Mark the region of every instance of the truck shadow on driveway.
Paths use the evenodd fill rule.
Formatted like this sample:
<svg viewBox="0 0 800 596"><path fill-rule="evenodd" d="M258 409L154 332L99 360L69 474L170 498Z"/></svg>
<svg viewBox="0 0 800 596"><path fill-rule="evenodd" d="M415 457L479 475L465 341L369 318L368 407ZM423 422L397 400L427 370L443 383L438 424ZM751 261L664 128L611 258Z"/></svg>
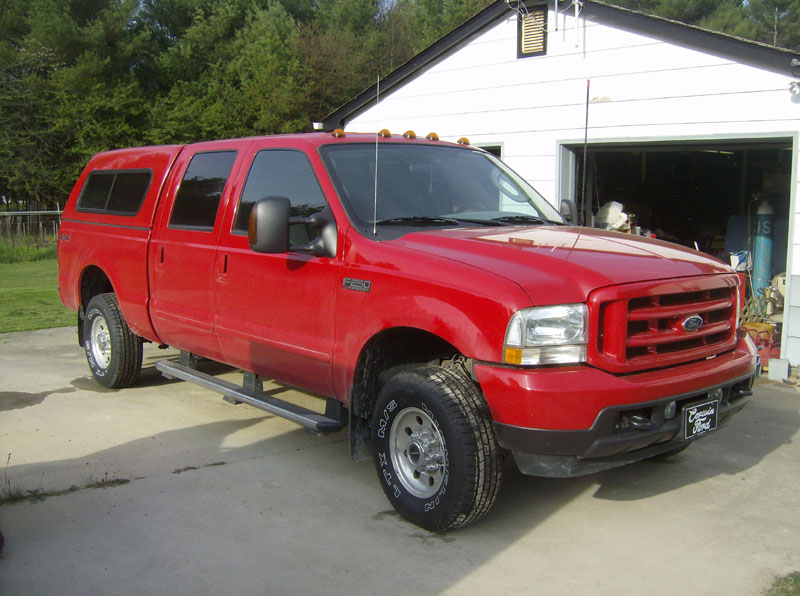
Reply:
<svg viewBox="0 0 800 596"><path fill-rule="evenodd" d="M169 379L165 377L155 367L156 362L163 360L175 363L179 363L179 355L172 351L167 353L149 354L145 353L142 370L139 378L133 386L139 388L156 387L185 382L179 379ZM111 389L101 386L90 376L83 376L72 381L71 385L77 389L99 393L115 393L118 389ZM214 376L236 371L237 369L228 365L211 360L201 359L196 368L200 371Z"/></svg>
<svg viewBox="0 0 800 596"><path fill-rule="evenodd" d="M171 384L185 382L179 379L169 379L165 377L157 370L155 366L158 361L163 360L173 363L179 363L180 357L173 349L167 352L160 352L156 354L151 354L145 353L142 371L139 380L136 382L135 387L154 387ZM201 358L197 364L197 370L209 375L215 376L239 370L234 367L215 361Z"/></svg>

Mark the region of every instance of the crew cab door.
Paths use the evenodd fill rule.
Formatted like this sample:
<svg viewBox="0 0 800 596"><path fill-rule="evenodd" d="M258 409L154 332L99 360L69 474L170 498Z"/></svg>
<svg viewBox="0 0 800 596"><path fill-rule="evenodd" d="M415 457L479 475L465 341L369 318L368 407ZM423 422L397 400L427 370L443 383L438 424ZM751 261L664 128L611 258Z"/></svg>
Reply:
<svg viewBox="0 0 800 596"><path fill-rule="evenodd" d="M215 302L215 267L217 246L222 224L224 209L233 188L234 173L238 155L238 145L215 142L192 145L179 156L167 185L167 191L150 246L149 263L151 290L150 311L154 327L163 342L217 360L221 354L214 332Z"/></svg>
<svg viewBox="0 0 800 596"><path fill-rule="evenodd" d="M309 157L301 150L278 146L280 139L255 142L245 166L247 175L241 194L233 201L220 238L217 266L216 287L217 299L216 332L225 361L265 376L298 386L324 396L333 396L331 358L334 335L335 298L340 276L340 260L331 256L316 256L301 252L262 254L250 250L247 233L249 214L255 201L267 197L286 197L290 199L292 216L303 217L317 215L334 220ZM290 236L293 244L306 244L319 231L307 225L291 225Z"/></svg>

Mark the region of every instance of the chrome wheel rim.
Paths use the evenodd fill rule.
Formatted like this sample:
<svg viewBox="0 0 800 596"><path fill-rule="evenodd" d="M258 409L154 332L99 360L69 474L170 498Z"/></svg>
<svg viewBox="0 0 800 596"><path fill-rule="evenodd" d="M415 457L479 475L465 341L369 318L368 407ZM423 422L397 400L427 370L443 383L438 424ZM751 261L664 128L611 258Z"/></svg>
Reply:
<svg viewBox="0 0 800 596"><path fill-rule="evenodd" d="M389 438L391 459L400 481L408 492L419 498L428 498L436 494L443 482L446 468L445 441L438 427L429 415L417 408L406 408L398 414L392 425Z"/></svg>
<svg viewBox="0 0 800 596"><path fill-rule="evenodd" d="M111 347L110 336L107 323L104 317L99 316L93 320L91 330L91 350L93 358L99 367L104 369L109 367L111 359Z"/></svg>

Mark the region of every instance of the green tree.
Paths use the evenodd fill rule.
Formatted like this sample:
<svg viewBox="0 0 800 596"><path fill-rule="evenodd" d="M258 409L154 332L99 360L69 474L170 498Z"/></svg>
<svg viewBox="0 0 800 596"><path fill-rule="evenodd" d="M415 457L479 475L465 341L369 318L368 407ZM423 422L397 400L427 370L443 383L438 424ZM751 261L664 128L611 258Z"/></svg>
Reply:
<svg viewBox="0 0 800 596"><path fill-rule="evenodd" d="M418 51L434 42L492 3L492 0L413 0L413 13L414 29L418 32L419 40L416 44Z"/></svg>
<svg viewBox="0 0 800 596"><path fill-rule="evenodd" d="M57 58L45 48L27 48L5 56L0 64L0 128L3 132L0 136L0 195L5 196L5 203L16 209L22 207L29 208L55 204L49 199L62 194L66 182L58 168L58 151L65 141L51 125L57 109L57 102L53 86L49 82L46 75L57 66Z"/></svg>
<svg viewBox="0 0 800 596"><path fill-rule="evenodd" d="M750 0L747 4L747 12L756 29L756 39L772 45L786 47L796 47L800 41L800 2L796 0Z"/></svg>
<svg viewBox="0 0 800 596"><path fill-rule="evenodd" d="M239 135L258 133L265 134L291 132L310 127L310 122L302 107L302 103L297 101L301 88L294 75L298 70L297 57L293 51L297 29L293 18L280 3L273 2L265 9L257 8L249 18L246 25L237 35L231 47L231 60L218 72L219 108L228 120L235 122L235 132Z"/></svg>
<svg viewBox="0 0 800 596"><path fill-rule="evenodd" d="M613 4L721 32L777 46L795 48L800 42L800 0L613 0Z"/></svg>
<svg viewBox="0 0 800 596"><path fill-rule="evenodd" d="M747 14L743 6L737 1L730 2L721 2L719 8L714 11L700 20L697 25L713 31L721 32L738 37L753 40L757 39L757 32L755 24Z"/></svg>
<svg viewBox="0 0 800 596"><path fill-rule="evenodd" d="M38 203L39 207L62 205L81 167L92 153L113 146L130 145L138 140L146 111L132 67L137 53L137 40L128 29L129 20L137 5L135 0L114 1L78 0L71 2L48 0L25 4L16 0L7 0L0 13L0 124L4 132L0 141L0 186L3 194Z"/></svg>

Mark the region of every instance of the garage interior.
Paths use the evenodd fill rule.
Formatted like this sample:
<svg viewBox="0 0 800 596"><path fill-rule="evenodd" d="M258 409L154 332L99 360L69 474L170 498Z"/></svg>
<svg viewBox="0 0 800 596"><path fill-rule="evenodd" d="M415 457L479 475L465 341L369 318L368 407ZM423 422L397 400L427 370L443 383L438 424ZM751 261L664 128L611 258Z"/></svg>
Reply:
<svg viewBox="0 0 800 596"><path fill-rule="evenodd" d="M792 139L686 143L596 144L589 145L585 161L583 146L571 146L575 159L575 200L580 221L586 224L659 238L697 249L731 263L731 253L737 253L748 260L739 268L747 271L748 302L745 307L744 322L755 326L751 333L763 349L762 360L778 357L787 259L793 153ZM770 226L771 259L767 261L768 287L754 291L753 264L763 246L756 241L758 225L757 214L770 212L770 207L774 212Z"/></svg>

